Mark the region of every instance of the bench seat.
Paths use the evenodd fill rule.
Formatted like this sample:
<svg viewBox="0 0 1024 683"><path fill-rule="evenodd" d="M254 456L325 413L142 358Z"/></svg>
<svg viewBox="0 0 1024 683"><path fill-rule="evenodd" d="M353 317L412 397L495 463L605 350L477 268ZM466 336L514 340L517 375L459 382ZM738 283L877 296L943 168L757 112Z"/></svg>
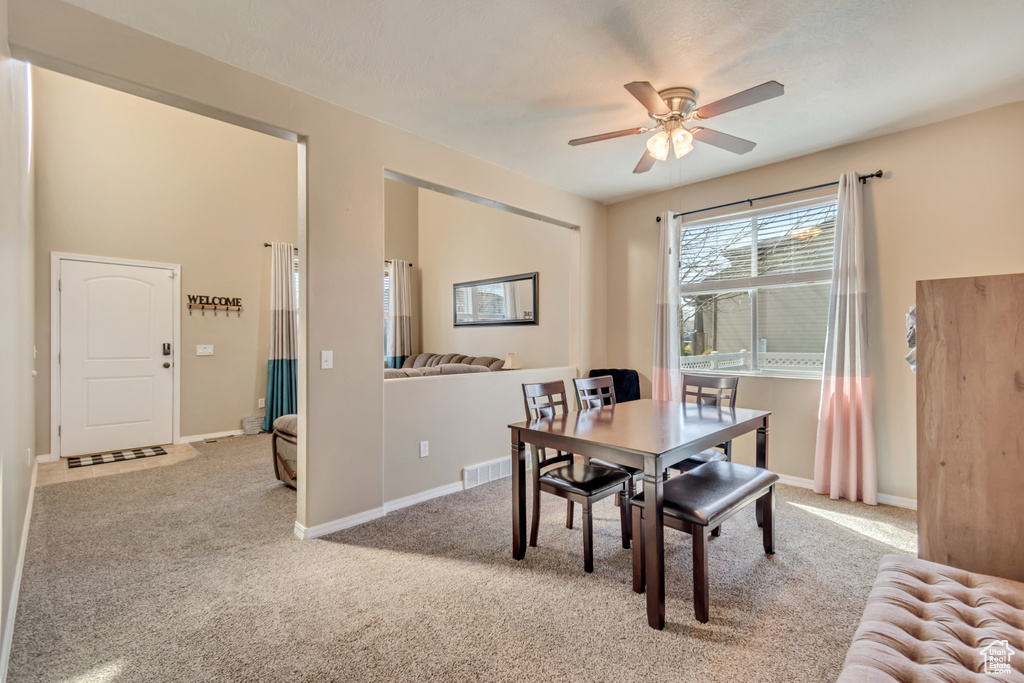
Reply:
<svg viewBox="0 0 1024 683"><path fill-rule="evenodd" d="M690 534L693 538L694 602L695 617L702 622L709 620L709 595L707 554L709 530L718 530L724 521L752 502L761 501L763 516L763 546L766 553L774 553L774 485L779 477L768 470L726 461L710 461L683 475L670 479L663 484L663 517L665 526ZM633 588L639 593L645 590L644 543L643 527L645 491L632 498L633 574Z"/></svg>

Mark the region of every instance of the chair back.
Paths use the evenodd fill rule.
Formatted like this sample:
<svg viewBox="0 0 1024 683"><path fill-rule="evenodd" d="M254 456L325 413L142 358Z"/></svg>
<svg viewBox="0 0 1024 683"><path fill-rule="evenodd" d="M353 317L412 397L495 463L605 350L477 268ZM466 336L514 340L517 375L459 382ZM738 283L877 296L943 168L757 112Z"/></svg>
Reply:
<svg viewBox="0 0 1024 683"><path fill-rule="evenodd" d="M552 382L529 384L523 384L524 404L526 410L527 418L531 420L536 419L554 417L559 414L565 414L568 410L564 381L558 380Z"/></svg>
<svg viewBox="0 0 1024 683"><path fill-rule="evenodd" d="M543 418L553 418L568 412L564 381L558 380L552 382L529 384L522 384L527 419L531 420ZM573 462L573 454L558 451L549 458L545 448L538 448L531 445L531 451L533 456L534 476L539 476L541 469L556 465Z"/></svg>
<svg viewBox="0 0 1024 683"><path fill-rule="evenodd" d="M697 404L719 407L735 407L739 376L719 376L688 374L683 374L683 398L685 402L688 396L693 396Z"/></svg>
<svg viewBox="0 0 1024 683"><path fill-rule="evenodd" d="M609 375L586 378L574 378L573 381L579 410L599 409L603 406L615 406L616 400L613 378Z"/></svg>

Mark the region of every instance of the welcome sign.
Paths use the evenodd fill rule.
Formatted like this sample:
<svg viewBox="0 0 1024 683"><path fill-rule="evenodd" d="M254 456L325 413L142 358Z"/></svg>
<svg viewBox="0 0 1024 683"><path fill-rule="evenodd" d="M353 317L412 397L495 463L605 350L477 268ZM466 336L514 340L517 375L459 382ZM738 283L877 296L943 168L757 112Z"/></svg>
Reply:
<svg viewBox="0 0 1024 683"><path fill-rule="evenodd" d="M231 311L237 312L239 316L242 309L242 299L239 297L232 297L201 295L187 295L187 306L191 315L192 311L197 309L202 311L205 317L206 310L213 310L215 317L218 311L225 311L229 315Z"/></svg>
<svg viewBox="0 0 1024 683"><path fill-rule="evenodd" d="M187 295L188 304L198 304L215 305L241 307L242 303L242 298L235 298L211 296L199 295Z"/></svg>

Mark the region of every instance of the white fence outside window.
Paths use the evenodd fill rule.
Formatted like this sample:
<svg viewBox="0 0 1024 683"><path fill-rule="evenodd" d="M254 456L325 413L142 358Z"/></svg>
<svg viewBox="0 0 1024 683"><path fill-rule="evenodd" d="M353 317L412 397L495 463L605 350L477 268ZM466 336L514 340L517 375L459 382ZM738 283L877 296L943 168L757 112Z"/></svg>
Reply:
<svg viewBox="0 0 1024 683"><path fill-rule="evenodd" d="M823 369L824 353L761 352L758 356L758 365L761 370L778 370L811 373L818 373ZM720 353L713 351L705 355L680 357L680 367L681 371L692 370L729 370L738 371L750 369L752 352L745 350L733 353Z"/></svg>

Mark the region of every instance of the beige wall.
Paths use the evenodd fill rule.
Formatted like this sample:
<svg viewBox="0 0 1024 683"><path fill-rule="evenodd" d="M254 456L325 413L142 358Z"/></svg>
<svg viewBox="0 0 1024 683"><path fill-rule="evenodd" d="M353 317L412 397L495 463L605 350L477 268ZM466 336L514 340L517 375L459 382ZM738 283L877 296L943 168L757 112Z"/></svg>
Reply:
<svg viewBox="0 0 1024 683"><path fill-rule="evenodd" d="M0 30L0 298L3 303L0 327L0 477L0 531L2 538L0 553L0 638L3 642L0 657L0 679L5 678L12 632L20 554L31 500L33 441L33 376L32 259L33 235L29 124L28 68L25 64L7 58L4 31ZM0 29L6 26L6 9L0 3Z"/></svg>
<svg viewBox="0 0 1024 683"><path fill-rule="evenodd" d="M462 481L462 468L509 456L510 446L508 424L526 419L521 384L562 380L571 392L575 368L561 367L386 380L383 384L386 406L384 440L384 502L390 502L436 488ZM428 440L430 455L424 459L419 456L419 444Z"/></svg>
<svg viewBox="0 0 1024 683"><path fill-rule="evenodd" d="M609 206L608 250L620 259L609 271L608 302L608 356L611 363L635 368L648 377L651 365L655 274L653 267L658 237L655 217L665 210L684 211L826 182L849 170L865 173L884 168L887 178L870 181L865 187L867 283L869 288L869 347L874 386L874 411L880 492L895 496L916 499L915 378L902 358L906 355L904 314L914 302L916 280L1024 271L1024 234L1016 199L1024 180L1024 103L1017 103L950 120ZM813 477L814 428L820 388L818 380L743 379L739 404L773 409L771 444L773 469L792 476Z"/></svg>
<svg viewBox="0 0 1024 683"><path fill-rule="evenodd" d="M419 187L389 179L384 179L384 195L385 201L384 216L385 224L384 235L386 260L399 259L414 264L411 270L412 344L412 354L419 353L423 350L421 344L421 330L422 326L420 268L419 257Z"/></svg>
<svg viewBox="0 0 1024 683"><path fill-rule="evenodd" d="M299 237L303 263L302 354L299 361L300 463L297 522L308 528L380 507L383 497L383 385L380 366L383 338L380 298L369 294L379 290L384 253L383 174L385 169L425 179L581 226L572 236L569 270L583 282L595 282L594 273L604 273L605 207L599 205L195 53L56 0L9 0L11 50L49 65L135 85L189 107L207 108L296 132L305 138L306 152L308 229ZM581 292L578 281L572 285L570 312L570 366L591 367L605 363L604 294L594 285ZM321 349L334 350L334 370L307 368L306 357L318 357Z"/></svg>
<svg viewBox="0 0 1024 683"><path fill-rule="evenodd" d="M572 274L566 266L572 247L573 232L568 229L421 188L419 198L419 265L423 288L423 351L504 358L509 351L517 352L525 367L537 368L569 365ZM453 327L453 285L457 283L538 271L539 312L537 325Z"/></svg>
<svg viewBox="0 0 1024 683"><path fill-rule="evenodd" d="M33 69L35 133L37 161L36 344L45 360L50 344L50 253L54 251L179 264L182 272L181 347L181 434L185 437L240 429L240 418L262 412L256 401L265 396L269 330L270 251L263 242L297 242L297 146L289 142L42 69ZM240 297L245 311L239 315L188 313L185 306L187 294ZM37 393L37 449L49 453L50 423L49 366L42 362ZM214 344L215 356L196 357L196 344Z"/></svg>

